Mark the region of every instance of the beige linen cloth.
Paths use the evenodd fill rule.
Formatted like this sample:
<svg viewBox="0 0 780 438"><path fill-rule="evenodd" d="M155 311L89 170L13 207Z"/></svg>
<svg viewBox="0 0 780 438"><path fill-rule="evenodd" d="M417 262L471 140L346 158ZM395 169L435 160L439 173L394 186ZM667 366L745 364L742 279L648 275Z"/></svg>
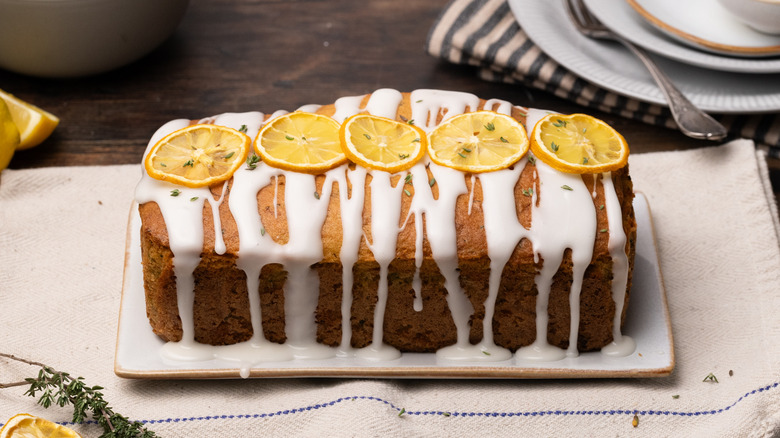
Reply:
<svg viewBox="0 0 780 438"><path fill-rule="evenodd" d="M630 164L636 189L646 194L653 212L660 258L672 320L677 365L670 377L634 379L545 380L444 380L294 379L189 381L134 381L114 376L113 366L128 213L140 171L139 165L5 170L0 181L0 351L39 361L84 378L89 385L103 385L106 398L119 413L148 423L148 427L164 437L264 436L562 436L691 437L780 436L780 250L777 215L763 155L743 139L722 146L677 152L632 155ZM0 390L0 423L21 411L63 422L70 421L71 408L42 408L24 394L25 386ZM36 368L0 359L0 381L9 382L37 374ZM101 434L97 424L73 426L87 437ZM719 382L702 381L711 372ZM640 424L631 426L635 412Z"/></svg>

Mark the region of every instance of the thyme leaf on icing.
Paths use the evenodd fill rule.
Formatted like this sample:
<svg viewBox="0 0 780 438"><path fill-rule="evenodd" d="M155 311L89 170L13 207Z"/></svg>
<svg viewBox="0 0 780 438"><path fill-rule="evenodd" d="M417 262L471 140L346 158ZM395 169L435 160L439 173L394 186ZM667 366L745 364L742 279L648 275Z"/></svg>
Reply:
<svg viewBox="0 0 780 438"><path fill-rule="evenodd" d="M191 198L190 197L190 201L195 201L200 198L196 196Z"/></svg>
<svg viewBox="0 0 780 438"><path fill-rule="evenodd" d="M248 130L247 125L243 124L242 124L238 131L243 133L247 133Z"/></svg>
<svg viewBox="0 0 780 438"><path fill-rule="evenodd" d="M315 191L314 193L314 197L319 200L321 195L320 194L319 192Z"/></svg>
<svg viewBox="0 0 780 438"><path fill-rule="evenodd" d="M173 189L172 191L171 189L170 195L173 197L177 197L182 192L178 189Z"/></svg>
<svg viewBox="0 0 780 438"><path fill-rule="evenodd" d="M247 157L246 162L248 171L249 170L254 170L256 167L258 162L260 162L260 157L254 154L251 154L253 155Z"/></svg>
<svg viewBox="0 0 780 438"><path fill-rule="evenodd" d="M532 155L528 155L527 158L530 164L535 166L536 164L536 158Z"/></svg>
<svg viewBox="0 0 780 438"><path fill-rule="evenodd" d="M675 399L679 399L680 397L680 395L676 394L677 395L672 395L672 398Z"/></svg>
<svg viewBox="0 0 780 438"><path fill-rule="evenodd" d="M406 412L405 408L401 408L401 409L398 414L399 417L403 416Z"/></svg>
<svg viewBox="0 0 780 438"><path fill-rule="evenodd" d="M574 190L569 186L567 185L562 185L561 188L565 190L572 191Z"/></svg>

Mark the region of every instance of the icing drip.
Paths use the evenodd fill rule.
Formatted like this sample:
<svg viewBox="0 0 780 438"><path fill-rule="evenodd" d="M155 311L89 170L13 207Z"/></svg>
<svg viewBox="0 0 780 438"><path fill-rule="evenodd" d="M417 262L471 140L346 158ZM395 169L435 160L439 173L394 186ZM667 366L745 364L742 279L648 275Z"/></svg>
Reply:
<svg viewBox="0 0 780 438"><path fill-rule="evenodd" d="M423 252L424 232L424 217L425 211L420 206L420 200L422 195L418 196L416 190L408 216L414 215L415 233L415 272L413 280L413 288L415 295L413 305L413 309L418 312L422 311L423 306L422 293L421 295L422 284L420 276L420 270L422 266L424 256ZM425 166L422 162L418 162L410 171L404 179L413 184L413 176L426 175ZM408 223L408 217L404 224L404 228ZM425 180L418 177L418 180Z"/></svg>
<svg viewBox="0 0 780 438"><path fill-rule="evenodd" d="M317 273L310 267L322 259L323 249L321 231L326 216L333 180L327 175L320 195L316 196L315 177L311 175L284 171L285 182L285 204L289 233L288 243L280 246L283 264L288 274L284 289L285 324L287 337L287 344L296 351L295 358L321 358L335 355L335 349L316 343L316 334L315 315L319 293L319 283Z"/></svg>
<svg viewBox="0 0 780 438"><path fill-rule="evenodd" d="M476 174L471 174L469 194L467 215L468 214L470 217L471 213L473 204L475 187L476 185Z"/></svg>
<svg viewBox="0 0 780 438"><path fill-rule="evenodd" d="M436 225L426 227L425 233L431 248L432 256L444 279L444 285L447 292L447 302L451 312L457 335L456 342L453 346L441 349L436 353L440 357L464 356L464 349L469 348L469 319L473 312L473 307L461 287L459 279L455 220L455 208L458 197L467 193L465 180L461 172L429 162L427 165L438 187L438 198L434 199L433 189L429 183L425 163L419 163L410 170L413 176L412 181L417 181L410 211L414 213L416 218L425 218L426 223ZM417 251L422 257L422 236L423 228L421 223L415 227L418 235Z"/></svg>
<svg viewBox="0 0 780 438"><path fill-rule="evenodd" d="M412 91L410 100L412 109L412 118L417 126L427 132L433 129L438 125L437 118L444 111L442 122L456 115L466 112L469 108L473 110L477 109L479 104L479 98L472 94L460 92L436 90L427 90L424 89Z"/></svg>
<svg viewBox="0 0 780 438"><path fill-rule="evenodd" d="M167 227L176 280L178 307L183 333L181 342L168 342L162 352L166 358L180 360L205 360L215 357L240 362L241 375L246 377L254 363L351 355L374 360L391 360L400 357L400 351L383 343L385 309L389 291L388 274L391 262L395 259L403 192L408 181L414 188L404 226L413 219L415 228L414 310L423 310L421 270L424 258L423 243L427 238L435 264L443 276L447 303L457 331L456 344L437 350L437 357L449 360L496 361L511 359L511 352L495 344L492 323L503 270L514 250L526 238L533 244L535 262L544 261L537 275L536 342L517 351L517 358L551 360L577 355L576 343L579 325L579 299L584 273L592 256L596 233L595 186L590 193L579 175L561 174L538 160L533 170L537 189L532 195L532 225L526 229L517 218L514 188L528 161L523 159L510 169L470 176L470 190L462 173L424 160L400 176L343 165L328 172L318 197L315 176L275 169L260 162L253 171L243 166L232 177L228 206L240 236L236 266L245 273L253 337L239 344L216 347L195 343L193 322L194 272L199 263L204 243L202 219L204 203L208 199L214 221L215 253L224 254L226 250L218 211L228 188L226 183L218 200L208 188L196 189L183 188L148 177L145 173L135 192L138 203L157 202ZM469 343L470 319L475 311L459 282L455 216L457 198L468 193L468 215L472 209L478 179L481 186L485 234L490 262L488 297L484 302L483 339L476 346ZM340 257L342 266L341 343L337 349L316 343L315 315L319 293L318 275L310 266L322 260L323 248L321 232L334 184L338 189L342 234ZM609 248L613 263L612 295L616 306L612 344L602 349L604 355L627 355L635 349L632 339L621 334L620 323L628 277L628 261L621 209L610 173L604 175L602 183L609 226ZM351 309L354 268L363 238L379 266L378 296L374 313L372 343L366 348L352 349ZM547 343L547 307L553 276L557 271L567 248L572 251L573 279L570 294L570 344L566 352ZM436 127L439 116L444 120L479 107L479 99L472 94L437 90L416 90L411 93L412 120L426 132ZM288 275L284 287L286 342L280 345L267 340L263 334L259 281L263 267L280 262ZM337 99L333 118L339 122L362 111L394 119L403 94L390 88L375 91L362 109L363 95ZM257 208L258 191L274 183L273 213L276 218L280 177L284 177L284 202L289 238L286 244L279 244L266 232ZM247 134L254 139L265 120L262 112L228 113L201 120L238 129L245 125ZM175 120L162 126L151 138L148 150L162 137L189 124L188 120ZM363 212L368 174L370 179L370 237L363 232ZM482 108L511 115L512 103L492 98ZM548 112L528 109L526 124L529 130ZM315 111L320 105L305 105L300 111ZM170 196L175 188L181 191L180 196ZM271 118L287 113L277 110Z"/></svg>
<svg viewBox="0 0 780 438"><path fill-rule="evenodd" d="M379 89L374 92L369 100L365 109L369 114L388 118L395 119L398 107L402 100L402 95L399 91L391 89Z"/></svg>
<svg viewBox="0 0 780 438"><path fill-rule="evenodd" d="M605 208L607 213L609 225L609 249L613 262L612 296L616 306L613 324L613 342L603 348L602 353L611 356L627 356L635 350L636 344L630 337L622 335L621 328L621 322L628 279L629 264L626 249L627 238L622 226L622 216L621 207L613 183L611 172L603 174L603 182L605 197Z"/></svg>
<svg viewBox="0 0 780 438"><path fill-rule="evenodd" d="M342 336L338 354L344 356L353 354L351 346L352 329L351 322L351 306L353 298L352 289L354 283L353 274L353 267L357 260L361 240L363 236L362 217L365 195L365 182L367 173L365 168L358 166L353 170L349 170L347 164L331 171L334 180L338 183L340 208L342 221L342 243L340 253L340 258L342 265L342 303L341 307L342 319ZM351 183L351 196L349 196L347 181Z"/></svg>
<svg viewBox="0 0 780 438"><path fill-rule="evenodd" d="M507 115L511 115L512 110L513 106L510 102L498 99L490 99L485 101L483 108L485 110L490 110ZM498 106L496 109L496 105Z"/></svg>
<svg viewBox="0 0 780 438"><path fill-rule="evenodd" d="M383 343L383 333L384 317L388 292L388 275L389 265L395 257L397 236L400 229L398 223L401 210L401 197L404 184L401 178L393 188L391 181L391 175L384 171L371 172L372 178L370 183L371 221L371 241L367 244L379 266L380 274L377 295L378 296L374 313L372 344L362 349L358 350L357 355L361 357L386 360L400 357L398 350Z"/></svg>
<svg viewBox="0 0 780 438"><path fill-rule="evenodd" d="M568 355L577 355L576 345L579 322L579 298L584 273L592 258L597 226L596 215L591 196L580 175L562 173L554 170L539 159L535 165L539 180L538 190L532 196L532 210L533 224L530 231L534 249L542 260L542 268L535 278L538 292L536 306L536 339L533 344L519 349L516 354L520 359L555 360ZM566 249L570 249L573 263L572 284L569 296L571 320L569 349L565 352L547 342L548 324L549 320L547 307L554 274L559 270Z"/></svg>
<svg viewBox="0 0 780 438"><path fill-rule="evenodd" d="M298 108L296 111L309 112L316 112L321 106L322 105L314 104L307 104L309 105L304 105Z"/></svg>
<svg viewBox="0 0 780 438"><path fill-rule="evenodd" d="M343 97L336 100L335 105L335 112L331 117L341 124L346 118L358 113L361 112L360 104L365 97L365 94L360 96L355 96Z"/></svg>
<svg viewBox="0 0 780 438"><path fill-rule="evenodd" d="M219 200L216 200L210 190L208 192L208 196L210 201L209 204L211 208L215 239L215 245L214 249L216 254L223 255L226 251L226 246L225 246L221 223L221 218L219 212L219 208L223 200L229 183L225 182L222 187L222 191Z"/></svg>
<svg viewBox="0 0 780 438"><path fill-rule="evenodd" d="M260 286L259 280L261 271L264 266L274 261L274 252L276 244L265 229L257 212L257 194L260 189L270 184L272 178L278 178L279 174L278 170L260 163L253 171L243 167L234 174L233 184L228 202L231 213L235 219L239 237L239 249L236 264L246 274L248 297L250 308L250 319L253 331L252 337L246 344L261 354L233 357L242 362L242 369L249 369L250 364L265 361L279 361L293 359L293 353L285 346L272 343L263 336L262 317L259 292ZM251 358L251 363L247 364L248 358ZM238 346L236 351L243 351Z"/></svg>
<svg viewBox="0 0 780 438"><path fill-rule="evenodd" d="M135 197L139 203L157 202L168 229L169 246L174 255L173 264L178 294L177 303L181 317L182 331L181 341L175 344L177 349L187 349L194 345L194 325L191 317L194 303L194 280L193 273L200 261L200 255L203 248L203 233L202 212L205 200L211 194L207 188L193 189L181 189L176 185L144 176L136 188ZM189 125L188 120L175 120L164 125L153 135L147 150L165 135Z"/></svg>
<svg viewBox="0 0 780 438"><path fill-rule="evenodd" d="M484 304L485 308L485 315L483 321L483 338L480 347L491 354L485 356L494 360L506 359L512 355L509 351L495 345L493 339L493 319L496 300L504 267L515 249L522 239L530 236L529 232L522 225L517 218L515 203L514 187L527 160L523 159L512 168L481 174L480 178L483 200L484 225L490 262L490 274L488 288L488 297Z"/></svg>

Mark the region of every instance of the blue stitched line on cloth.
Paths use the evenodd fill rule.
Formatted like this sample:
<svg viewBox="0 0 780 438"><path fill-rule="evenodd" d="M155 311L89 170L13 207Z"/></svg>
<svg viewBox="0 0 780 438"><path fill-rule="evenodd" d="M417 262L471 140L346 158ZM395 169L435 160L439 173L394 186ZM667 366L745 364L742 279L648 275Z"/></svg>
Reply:
<svg viewBox="0 0 780 438"><path fill-rule="evenodd" d="M384 404L397 411L399 415L420 416L433 415L449 417L533 417L553 415L557 416L614 415L644 415L693 417L719 414L728 411L742 401L752 395L780 387L780 382L775 382L746 393L731 404L723 408L708 410L689 412L662 410L632 410L622 409L600 410L557 410L518 412L467 412L434 410L428 411L409 411L397 406L392 402L378 397L368 396L362 396L342 397L328 402L320 403L300 408L287 409L269 413L252 414L219 415L182 418L171 418L156 420L136 420L144 424L177 423L211 420L268 418L296 414L330 407L346 401L365 400L377 401ZM84 421L84 424L96 424L94 420ZM60 422L64 425L74 425L74 422Z"/></svg>

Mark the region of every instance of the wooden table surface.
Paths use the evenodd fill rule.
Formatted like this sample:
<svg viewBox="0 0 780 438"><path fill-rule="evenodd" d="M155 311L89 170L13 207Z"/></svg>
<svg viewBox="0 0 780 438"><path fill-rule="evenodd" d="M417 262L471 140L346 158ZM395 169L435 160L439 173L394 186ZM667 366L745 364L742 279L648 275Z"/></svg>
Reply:
<svg viewBox="0 0 780 438"><path fill-rule="evenodd" d="M448 64L427 54L424 48L427 33L448 0L374 0L370 1L278 0L194 0L175 34L150 55L126 67L94 77L64 80L32 78L0 70L0 87L61 117L61 124L42 146L16 153L9 168L139 163L150 135L166 121L177 118L198 118L225 112L292 110L306 103L332 103L337 97L362 94L384 87L407 91L419 88L438 88L471 92L485 98L499 98L523 105L565 112L587 111L609 122L626 137L633 153L674 150L708 146L705 142L689 139L676 131L648 125L581 107L541 91L520 86L485 82L477 78L474 69ZM780 194L780 159L769 159L774 192Z"/></svg>

